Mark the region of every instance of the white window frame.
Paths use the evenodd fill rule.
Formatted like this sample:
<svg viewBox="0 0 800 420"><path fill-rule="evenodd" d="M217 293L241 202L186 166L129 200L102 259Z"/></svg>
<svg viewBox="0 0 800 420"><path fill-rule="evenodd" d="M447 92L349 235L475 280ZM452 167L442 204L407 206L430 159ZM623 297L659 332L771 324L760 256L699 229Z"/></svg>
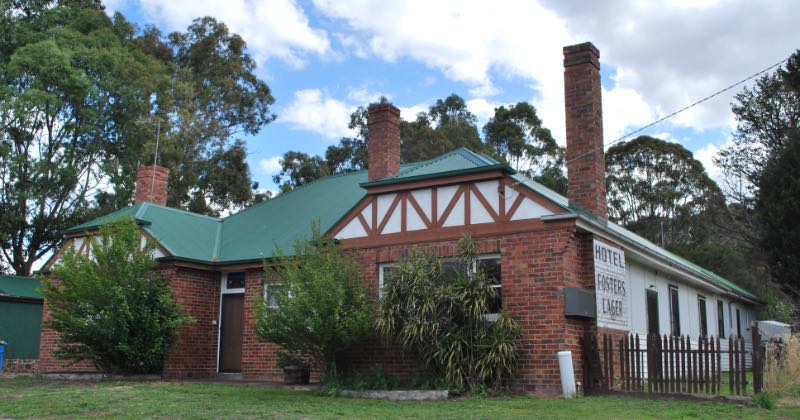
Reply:
<svg viewBox="0 0 800 420"><path fill-rule="evenodd" d="M278 309L279 307L277 304L273 305L269 304L269 300L268 298L269 292L268 290L270 285L275 286L282 286L286 284L282 281L264 281L262 288L262 297L267 304L268 304L268 308L273 309ZM289 298L293 298L293 294L290 290L288 293Z"/></svg>
<svg viewBox="0 0 800 420"><path fill-rule="evenodd" d="M384 278L385 274L384 272L385 268L398 266L398 262L388 262L386 263L380 263L378 271L378 285L379 297L381 297L384 283ZM478 256L473 263L472 269L473 273L477 271L477 265L479 260L499 259L502 268L502 255L498 253L493 253L491 254L486 254ZM500 313L487 314L487 320L493 321L497 319ZM450 257L441 259L443 262L454 261L458 258ZM492 288L498 289L502 289L502 277L500 283L492 286Z"/></svg>

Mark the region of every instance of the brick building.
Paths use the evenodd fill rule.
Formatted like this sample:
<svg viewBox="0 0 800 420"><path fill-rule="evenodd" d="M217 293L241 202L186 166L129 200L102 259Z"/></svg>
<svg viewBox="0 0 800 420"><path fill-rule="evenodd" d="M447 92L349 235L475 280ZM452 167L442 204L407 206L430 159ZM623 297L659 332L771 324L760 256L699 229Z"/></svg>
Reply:
<svg viewBox="0 0 800 420"><path fill-rule="evenodd" d="M144 235L158 241L158 267L171 281L176 297L197 322L183 328L167 364L166 376L182 378L211 377L221 372L240 372L244 378L281 379L282 373L276 365L275 346L256 338L252 325L254 299L264 291L262 264L279 248L290 251L293 240L308 233L313 220L318 222L321 230L357 253L366 280L375 291L381 286L384 272L412 249L425 249L446 258L455 255L455 244L465 232L471 233L481 248L481 262L496 281L503 304L522 327L519 373L512 386L522 392L554 392L560 388L557 351L572 350L577 376L581 365L578 341L582 332L600 329L641 333L726 335L745 332L760 300L736 284L685 260L608 221L606 213L599 51L589 43L564 48L569 197L561 196L487 156L462 148L428 161L405 164L400 163L400 111L389 103L369 107L369 170L327 177L222 219L208 217L166 207L167 169L147 166L137 172L136 205L68 230L65 246L85 251L87 239L99 226L115 217L130 216L140 223ZM407 373L417 364L398 350L364 342L352 359L365 368L379 362L397 374ZM86 370L88 366L64 366L52 356L56 333L44 330L39 367L42 372ZM597 307L569 314L566 303L582 290Z"/></svg>

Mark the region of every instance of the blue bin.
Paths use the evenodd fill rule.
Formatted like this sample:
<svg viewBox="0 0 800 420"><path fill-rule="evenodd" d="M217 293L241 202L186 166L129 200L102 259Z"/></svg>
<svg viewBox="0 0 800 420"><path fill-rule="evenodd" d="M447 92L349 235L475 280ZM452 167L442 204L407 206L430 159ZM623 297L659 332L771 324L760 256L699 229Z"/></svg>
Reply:
<svg viewBox="0 0 800 420"><path fill-rule="evenodd" d="M0 345L0 373L1 375L3 371L4 351L7 345L8 344L3 343L1 344Z"/></svg>

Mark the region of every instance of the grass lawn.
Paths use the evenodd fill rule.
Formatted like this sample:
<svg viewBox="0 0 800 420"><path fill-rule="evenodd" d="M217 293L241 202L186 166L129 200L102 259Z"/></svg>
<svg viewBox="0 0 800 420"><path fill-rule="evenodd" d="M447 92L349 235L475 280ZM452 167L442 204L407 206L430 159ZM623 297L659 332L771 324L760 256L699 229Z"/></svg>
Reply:
<svg viewBox="0 0 800 420"><path fill-rule="evenodd" d="M651 400L626 397L591 397L566 400L556 398L514 397L490 398L469 397L433 402L395 402L329 397L309 392L222 384L163 382L93 382L49 381L31 378L0 379L0 418L55 417L103 417L220 418L460 418L617 418L631 419L650 418L800 418L800 407L781 407L771 410L732 404L679 401Z"/></svg>

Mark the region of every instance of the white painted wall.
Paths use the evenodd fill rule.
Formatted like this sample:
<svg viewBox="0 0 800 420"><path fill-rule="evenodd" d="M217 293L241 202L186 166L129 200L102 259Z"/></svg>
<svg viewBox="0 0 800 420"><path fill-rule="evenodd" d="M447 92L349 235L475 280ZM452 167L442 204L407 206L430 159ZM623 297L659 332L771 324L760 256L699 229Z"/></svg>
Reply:
<svg viewBox="0 0 800 420"><path fill-rule="evenodd" d="M680 317L680 329L682 335L689 335L694 338L700 336L700 318L698 300L698 296L704 296L706 300L707 326L709 335L726 337L732 334L736 334L736 309L740 310L742 335L746 341L750 341L750 322L756 319L754 309L710 289L704 289L676 280L646 266L639 262L629 259L627 265L628 269L627 273L631 296L630 315L632 333L647 334L646 289L655 290L658 294L659 328L662 335L671 333L670 320L669 285L678 286ZM725 325L725 331L718 331L717 301L722 301Z"/></svg>

